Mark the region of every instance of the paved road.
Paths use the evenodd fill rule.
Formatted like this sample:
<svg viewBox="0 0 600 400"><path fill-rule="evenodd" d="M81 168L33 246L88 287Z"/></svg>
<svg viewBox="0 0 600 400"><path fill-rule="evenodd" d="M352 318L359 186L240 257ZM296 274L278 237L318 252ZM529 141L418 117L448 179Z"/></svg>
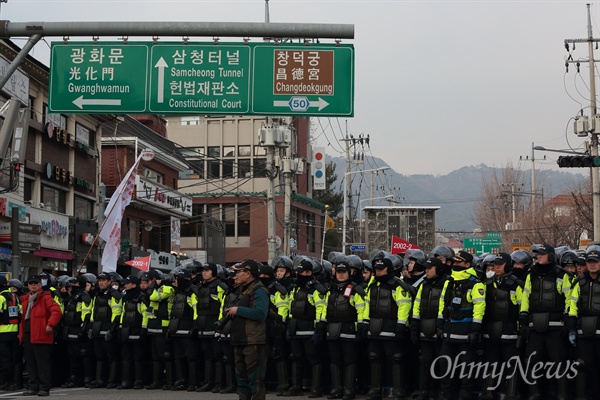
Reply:
<svg viewBox="0 0 600 400"><path fill-rule="evenodd" d="M222 394L204 393L180 391L142 390L91 389L79 388L69 389L55 388L50 391L50 397L92 400L148 400L152 399L173 400L175 399L180 400L190 399L199 400L238 400L237 394ZM0 400L13 399L37 399L42 398L37 396L23 397L21 392L0 392ZM281 400L306 399L306 396L300 397L278 397L273 393L269 393L266 398L272 400L278 399ZM356 399L364 399L365 395L358 395ZM326 395L320 398L326 400Z"/></svg>

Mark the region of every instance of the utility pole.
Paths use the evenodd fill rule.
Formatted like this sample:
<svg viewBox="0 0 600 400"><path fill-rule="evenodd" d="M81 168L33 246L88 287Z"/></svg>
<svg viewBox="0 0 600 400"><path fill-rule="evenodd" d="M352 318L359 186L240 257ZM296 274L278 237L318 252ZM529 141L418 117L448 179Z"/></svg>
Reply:
<svg viewBox="0 0 600 400"><path fill-rule="evenodd" d="M267 153L266 166L267 170L268 184L267 192L268 214L268 221L267 225L268 231L268 262L270 263L275 258L276 252L276 217L274 191L275 173L274 160L275 146L266 146Z"/></svg>
<svg viewBox="0 0 600 400"><path fill-rule="evenodd" d="M600 39L594 39L592 30L590 4L588 2L587 7L587 32L588 34L586 39L566 39L564 42L568 52L570 43L575 47L575 43L587 43L588 47L588 54L589 74L590 80L589 84L590 90L590 111L591 115L590 120L591 124L590 128L591 139L590 148L592 157L598 156L598 133L600 133L600 119L596 118L597 114L595 79L594 47L594 43L598 43ZM592 166L590 169L591 173L592 189L593 221L593 240L600 240L600 180L598 166ZM574 60L570 54L566 62L567 69L569 64L576 64L578 69L581 62L586 62L586 60Z"/></svg>
<svg viewBox="0 0 600 400"><path fill-rule="evenodd" d="M346 157L345 158L346 167L346 171L344 175L344 194L343 203L344 201L343 213L344 219L343 217L342 236L342 253L346 255L346 246L347 242L346 235L346 224L348 213L348 197L352 198L351 197L351 191L348 190L349 186L349 178L351 170L350 153L350 140L347 133L347 124L346 126L346 134L345 139L341 140L345 142Z"/></svg>

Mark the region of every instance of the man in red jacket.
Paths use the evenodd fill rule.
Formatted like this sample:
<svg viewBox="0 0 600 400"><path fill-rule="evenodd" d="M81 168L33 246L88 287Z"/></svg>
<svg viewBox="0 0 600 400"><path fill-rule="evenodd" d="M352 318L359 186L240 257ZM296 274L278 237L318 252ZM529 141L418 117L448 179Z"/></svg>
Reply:
<svg viewBox="0 0 600 400"><path fill-rule="evenodd" d="M54 340L54 329L60 322L62 316L60 307L52 298L49 292L42 291L41 277L34 275L27 282L30 293L21 297L23 315L20 326L19 333L20 343L24 345L25 360L29 376L29 389L22 394L27 395L49 396L49 391L51 387L51 353Z"/></svg>

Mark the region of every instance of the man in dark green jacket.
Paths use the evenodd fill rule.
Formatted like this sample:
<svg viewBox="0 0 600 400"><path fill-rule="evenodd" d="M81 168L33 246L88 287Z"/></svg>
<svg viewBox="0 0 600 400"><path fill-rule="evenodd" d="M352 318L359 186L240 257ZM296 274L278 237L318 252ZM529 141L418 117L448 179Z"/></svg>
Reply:
<svg viewBox="0 0 600 400"><path fill-rule="evenodd" d="M253 260L247 260L238 265L234 266L235 275L234 280L239 284L237 298L233 306L225 310L227 317L232 318L231 329L231 342L234 347L235 364L239 398L241 400L265 400L266 392L264 382L267 358L266 343L266 320L269 304L269 295L266 289L259 279L260 264Z"/></svg>

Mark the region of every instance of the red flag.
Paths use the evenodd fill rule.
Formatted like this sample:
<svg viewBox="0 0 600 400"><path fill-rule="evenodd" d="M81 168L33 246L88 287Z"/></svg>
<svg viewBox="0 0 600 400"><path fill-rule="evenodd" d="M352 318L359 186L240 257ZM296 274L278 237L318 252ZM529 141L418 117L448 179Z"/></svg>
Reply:
<svg viewBox="0 0 600 400"><path fill-rule="evenodd" d="M408 250L413 249L418 249L420 248L416 245L411 243L401 238L394 235L392 235L392 240L391 253L394 254L404 253Z"/></svg>
<svg viewBox="0 0 600 400"><path fill-rule="evenodd" d="M149 271L150 261L150 256L146 256L146 257L135 258L134 260L126 261L125 264L129 265L135 268L139 269L143 271Z"/></svg>

